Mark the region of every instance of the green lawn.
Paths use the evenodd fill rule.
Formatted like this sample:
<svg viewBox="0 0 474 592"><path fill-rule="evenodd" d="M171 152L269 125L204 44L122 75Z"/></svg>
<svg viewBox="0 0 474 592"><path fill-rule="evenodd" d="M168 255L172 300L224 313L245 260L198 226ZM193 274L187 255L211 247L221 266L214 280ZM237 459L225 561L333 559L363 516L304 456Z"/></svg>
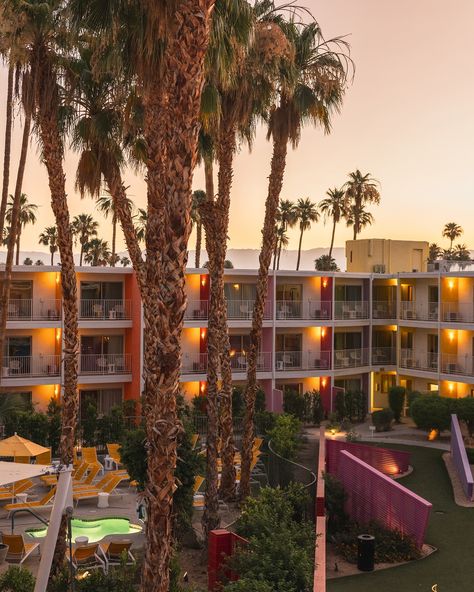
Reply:
<svg viewBox="0 0 474 592"><path fill-rule="evenodd" d="M375 572L328 581L328 592L370 592L374 591L387 592L397 591L410 592L419 590L430 592L434 584L438 584L438 592L474 592L474 508L461 508L454 503L451 485L442 457L442 451L419 447L392 445L386 447L411 451L414 472L399 482L431 502L433 506L426 538L426 543L436 546L439 550L426 559L401 566Z"/></svg>

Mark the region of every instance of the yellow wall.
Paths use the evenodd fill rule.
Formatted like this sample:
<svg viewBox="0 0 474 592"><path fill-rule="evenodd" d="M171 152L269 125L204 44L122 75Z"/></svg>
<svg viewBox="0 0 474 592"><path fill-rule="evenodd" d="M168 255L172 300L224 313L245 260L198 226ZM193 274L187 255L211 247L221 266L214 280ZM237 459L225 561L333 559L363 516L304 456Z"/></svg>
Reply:
<svg viewBox="0 0 474 592"><path fill-rule="evenodd" d="M425 241L401 241L385 239L361 239L354 241L346 241L346 268L348 272L366 272L370 273L374 272L374 266L379 265L385 265L385 273L411 272L415 269L420 272L426 271L429 247L429 243Z"/></svg>

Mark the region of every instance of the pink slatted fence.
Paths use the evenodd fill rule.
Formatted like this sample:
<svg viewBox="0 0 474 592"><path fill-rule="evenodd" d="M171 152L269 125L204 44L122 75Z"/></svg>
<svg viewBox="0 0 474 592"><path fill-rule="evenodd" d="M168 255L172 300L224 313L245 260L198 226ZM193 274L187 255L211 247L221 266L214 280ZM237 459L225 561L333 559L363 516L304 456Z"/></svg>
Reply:
<svg viewBox="0 0 474 592"><path fill-rule="evenodd" d="M462 485L465 495L468 500L474 500L474 481L473 476L467 455L457 415L453 414L451 416L451 457L460 481Z"/></svg>
<svg viewBox="0 0 474 592"><path fill-rule="evenodd" d="M393 475L406 472L409 468L411 455L408 452L376 447L358 443L348 442L329 438L326 442L326 464L327 472L334 475L338 475L338 468L341 450L346 450L361 460L378 470L387 475Z"/></svg>
<svg viewBox="0 0 474 592"><path fill-rule="evenodd" d="M347 494L346 509L347 514L354 520L362 524L367 523L374 520L390 529L397 530L412 537L420 548L423 544L432 504L345 450L341 450L337 475L342 483Z"/></svg>
<svg viewBox="0 0 474 592"><path fill-rule="evenodd" d="M325 503L325 484L323 476L325 470L325 428L321 426L320 431L316 495L316 541L313 592L326 592L326 526Z"/></svg>

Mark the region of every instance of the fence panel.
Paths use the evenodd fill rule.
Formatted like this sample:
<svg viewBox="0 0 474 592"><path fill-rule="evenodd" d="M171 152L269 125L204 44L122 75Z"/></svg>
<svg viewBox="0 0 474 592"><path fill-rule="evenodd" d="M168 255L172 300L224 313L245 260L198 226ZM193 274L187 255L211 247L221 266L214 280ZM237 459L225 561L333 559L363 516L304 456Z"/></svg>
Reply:
<svg viewBox="0 0 474 592"><path fill-rule="evenodd" d="M407 472L410 464L411 455L407 452L377 447L364 444L328 439L326 442L326 456L327 472L337 476L341 450L346 450L355 456L381 472L388 475L392 475Z"/></svg>
<svg viewBox="0 0 474 592"><path fill-rule="evenodd" d="M468 500L474 500L474 481L466 451L457 415L453 414L451 416L451 457L465 494Z"/></svg>

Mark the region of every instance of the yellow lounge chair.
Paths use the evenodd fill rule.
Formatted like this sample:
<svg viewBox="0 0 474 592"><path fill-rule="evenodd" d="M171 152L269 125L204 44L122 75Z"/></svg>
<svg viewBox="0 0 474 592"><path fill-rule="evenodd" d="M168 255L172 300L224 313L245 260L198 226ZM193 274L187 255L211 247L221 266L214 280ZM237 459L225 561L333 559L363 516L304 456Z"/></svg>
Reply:
<svg viewBox="0 0 474 592"><path fill-rule="evenodd" d="M126 565L132 565L136 563L136 559L131 552L132 541L125 540L123 541L112 541L100 544L101 549L106 560L107 571L110 566L118 566L123 565L124 560Z"/></svg>
<svg viewBox="0 0 474 592"><path fill-rule="evenodd" d="M121 475L114 475L106 484L105 486L99 489L97 488L93 488L89 490L73 491L73 498L77 506L80 500L97 498L99 493L106 493L111 494L122 480L123 480Z"/></svg>
<svg viewBox="0 0 474 592"><path fill-rule="evenodd" d="M76 570L83 569L87 569L87 570L96 568L101 569L106 573L107 569L105 558L100 557L103 552L98 543L90 543L92 544L83 545L73 548L72 553L72 562ZM69 558L69 552L67 554Z"/></svg>
<svg viewBox="0 0 474 592"><path fill-rule="evenodd" d="M6 562L14 562L22 564L36 548L38 551L38 555L40 555L40 547L39 543L33 543L25 542L22 535L11 535L3 534L2 536L3 544L7 545L8 549L6 557Z"/></svg>
<svg viewBox="0 0 474 592"><path fill-rule="evenodd" d="M121 464L123 464L121 458L120 451L119 453L120 444L114 443L106 444L109 457L110 457L118 470Z"/></svg>
<svg viewBox="0 0 474 592"><path fill-rule="evenodd" d="M205 479L206 478L200 475L197 475L195 478L193 489L193 494L197 493L203 483Z"/></svg>
<svg viewBox="0 0 474 592"><path fill-rule="evenodd" d="M56 492L56 487L52 487L40 500L34 501L19 502L15 503L6 504L5 507L9 514L14 510L29 509L35 510L35 511L52 507L53 501L54 496Z"/></svg>
<svg viewBox="0 0 474 592"><path fill-rule="evenodd" d="M195 449L197 444L199 440L199 434L193 434L191 438L191 445L193 450Z"/></svg>
<svg viewBox="0 0 474 592"><path fill-rule="evenodd" d="M104 468L102 464L98 460L96 447L87 447L82 449L82 459L90 465L96 465L100 466L101 471L104 472Z"/></svg>
<svg viewBox="0 0 474 592"><path fill-rule="evenodd" d="M34 487L34 483L29 479L25 479L15 483L9 488L8 492L4 492L0 493L0 501L5 500L9 500L13 497L19 493L23 493Z"/></svg>
<svg viewBox="0 0 474 592"><path fill-rule="evenodd" d="M73 479L77 482L82 481L85 477L87 471L89 467L89 463L82 461L75 471L73 471ZM57 484L57 475L44 475L40 477L42 481L46 484L51 486Z"/></svg>
<svg viewBox="0 0 474 592"><path fill-rule="evenodd" d="M114 473L108 472L97 482L94 484L87 484L83 482L81 483L73 483L73 491L88 491L102 488L114 477Z"/></svg>

